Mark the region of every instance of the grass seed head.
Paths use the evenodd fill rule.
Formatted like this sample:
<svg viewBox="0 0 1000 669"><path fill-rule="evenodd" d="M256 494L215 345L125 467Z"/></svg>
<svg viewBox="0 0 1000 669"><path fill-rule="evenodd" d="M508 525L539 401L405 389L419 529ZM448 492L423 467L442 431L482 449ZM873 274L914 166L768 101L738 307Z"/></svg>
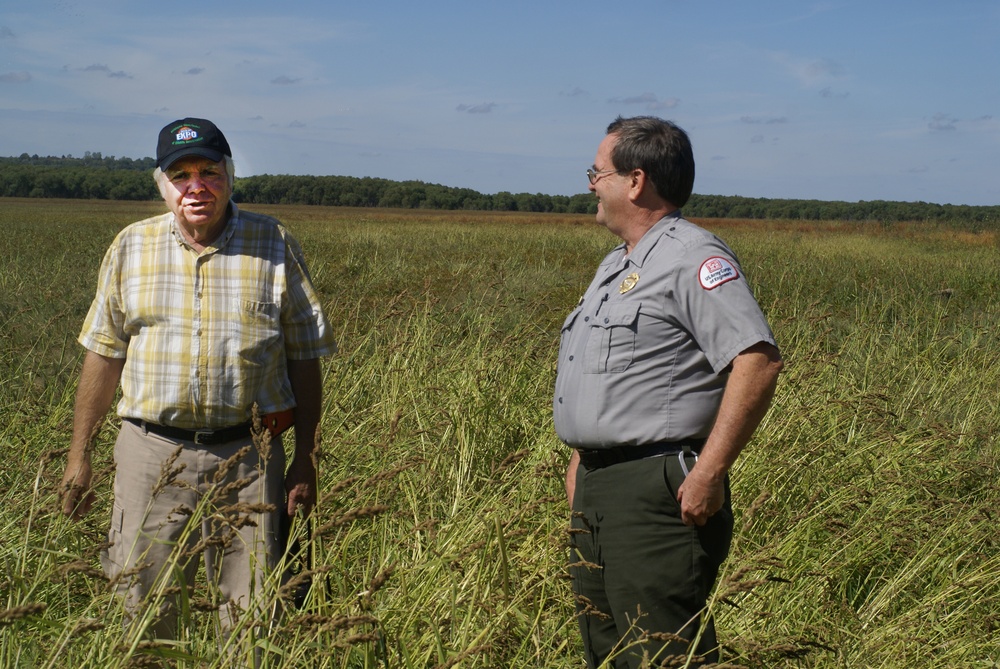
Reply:
<svg viewBox="0 0 1000 669"><path fill-rule="evenodd" d="M47 605L43 603L30 603L0 611L0 626L12 624L15 621L37 615L43 612L47 609Z"/></svg>

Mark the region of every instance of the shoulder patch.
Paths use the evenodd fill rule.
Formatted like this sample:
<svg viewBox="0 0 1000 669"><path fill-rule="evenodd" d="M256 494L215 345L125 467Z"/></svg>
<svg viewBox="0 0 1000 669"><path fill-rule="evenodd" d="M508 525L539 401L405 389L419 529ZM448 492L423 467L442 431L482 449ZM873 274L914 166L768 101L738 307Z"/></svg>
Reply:
<svg viewBox="0 0 1000 669"><path fill-rule="evenodd" d="M725 283L739 278L739 273L734 264L726 258L717 256L706 259L701 265L699 272L699 280L702 287L707 290L711 290Z"/></svg>

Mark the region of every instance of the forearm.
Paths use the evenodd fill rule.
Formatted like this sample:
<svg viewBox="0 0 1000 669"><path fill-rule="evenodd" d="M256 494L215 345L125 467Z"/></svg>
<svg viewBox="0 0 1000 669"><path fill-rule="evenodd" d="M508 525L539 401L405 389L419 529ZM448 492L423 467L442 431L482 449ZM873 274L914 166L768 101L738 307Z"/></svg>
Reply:
<svg viewBox="0 0 1000 669"><path fill-rule="evenodd" d="M294 423L295 441L295 458L310 458L317 447L317 428L320 421L322 409L322 377L319 359L308 360L287 360L288 376L296 402Z"/></svg>
<svg viewBox="0 0 1000 669"><path fill-rule="evenodd" d="M295 436L295 453L285 478L285 486L288 496L286 512L291 517L300 507L307 515L316 503L318 476L314 455L320 438L317 433L322 407L322 377L318 358L310 360L287 360L288 375L296 401L294 424Z"/></svg>
<svg viewBox="0 0 1000 669"><path fill-rule="evenodd" d="M736 356L714 426L700 455L698 465L704 475L708 475L715 480L722 480L730 469L768 411L783 364L779 351L769 344L761 343Z"/></svg>
<svg viewBox="0 0 1000 669"><path fill-rule="evenodd" d="M114 400L125 360L105 357L88 350L84 359L75 400L73 428L73 434L70 446L70 462L77 461L89 455L90 448Z"/></svg>
<svg viewBox="0 0 1000 669"><path fill-rule="evenodd" d="M782 366L780 354L773 345L761 343L750 348L738 355L734 361L715 423L695 465L682 483L677 494L681 507L681 517L684 524L702 526L724 505L725 477L768 410Z"/></svg>
<svg viewBox="0 0 1000 669"><path fill-rule="evenodd" d="M61 488L62 506L63 513L72 518L79 519L89 511L94 502L94 493L90 490L92 473L91 462L91 450L100 427L113 401L125 360L108 358L89 351L85 357L78 386L74 410L73 433Z"/></svg>

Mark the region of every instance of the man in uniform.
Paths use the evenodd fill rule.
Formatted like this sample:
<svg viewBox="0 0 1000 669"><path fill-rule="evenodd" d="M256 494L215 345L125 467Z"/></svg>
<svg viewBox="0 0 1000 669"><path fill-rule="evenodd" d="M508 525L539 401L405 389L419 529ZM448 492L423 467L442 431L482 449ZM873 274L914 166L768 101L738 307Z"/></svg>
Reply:
<svg viewBox="0 0 1000 669"><path fill-rule="evenodd" d="M733 252L721 240L681 217L680 209L690 197L694 180L694 159L688 136L674 124L654 117L618 118L610 125L587 175L599 201L596 220L624 241L603 260L593 281L562 327L554 401L554 423L558 436L573 449L566 477L567 496L573 512L571 572L587 662L593 668L610 658L614 667L636 669L646 661L655 666L688 653L696 656L694 663L718 660L717 641L705 605L731 541L733 525L727 473L769 408L782 362L773 336Z"/></svg>
<svg viewBox="0 0 1000 669"><path fill-rule="evenodd" d="M105 570L124 598L127 624L144 624L156 638L174 638L177 632L175 591L191 587L202 554L224 631L235 628L241 612L260 607L261 586L280 558L279 513L307 512L315 504L317 479L314 451L322 404L320 358L336 351L331 331L309 277L300 247L276 219L240 210L231 199L234 169L229 142L211 120L188 118L169 124L159 133L155 179L170 213L132 224L117 236L102 262L97 292L79 338L86 351L76 397L73 433L62 489L64 513L78 519L93 506L91 455L94 440L121 383L122 395L116 409L123 422L115 446L114 501ZM269 450L255 446L250 429L254 406L262 417L292 416L295 426L295 452L287 471L280 439ZM150 616L143 601L160 601Z"/></svg>

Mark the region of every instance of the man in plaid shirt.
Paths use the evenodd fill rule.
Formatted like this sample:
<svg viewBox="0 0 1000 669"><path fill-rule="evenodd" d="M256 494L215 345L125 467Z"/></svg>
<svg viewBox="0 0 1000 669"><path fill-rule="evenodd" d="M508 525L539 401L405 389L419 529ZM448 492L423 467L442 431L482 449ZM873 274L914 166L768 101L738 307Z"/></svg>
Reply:
<svg viewBox="0 0 1000 669"><path fill-rule="evenodd" d="M62 487L64 513L78 519L92 508L91 449L120 383L122 394L116 410L123 421L115 447L116 474L109 550L103 557L105 570L125 599L127 623L135 624L144 599L161 601L155 617L143 621L156 638L174 638L177 633L175 587L191 589L202 552L211 589L208 598L218 604L223 630L236 628L242 611L260 620L258 595L284 550L279 538L280 514L307 513L316 502L317 475L314 456L323 392L319 359L337 350L331 331L312 285L297 241L273 218L242 211L231 200L234 170L230 146L221 131L210 121L188 117L165 126L159 136L154 177L170 212L129 226L118 235L104 257L95 297L78 341L86 348L76 399L72 440ZM255 445L251 430L254 405L261 416L293 416L296 448L287 472L280 439L269 449Z"/></svg>

